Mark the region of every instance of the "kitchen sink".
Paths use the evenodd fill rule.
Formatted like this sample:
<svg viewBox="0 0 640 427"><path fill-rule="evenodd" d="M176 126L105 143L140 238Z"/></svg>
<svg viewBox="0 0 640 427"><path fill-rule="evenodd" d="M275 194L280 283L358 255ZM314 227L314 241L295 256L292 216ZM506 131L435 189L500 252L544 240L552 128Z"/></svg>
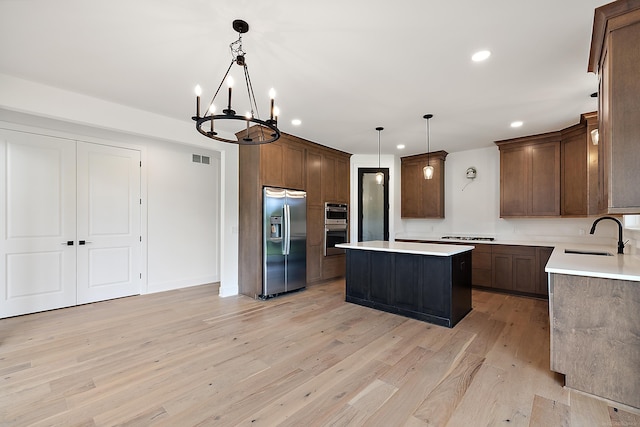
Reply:
<svg viewBox="0 0 640 427"><path fill-rule="evenodd" d="M613 254L608 252L602 251L577 250L571 249L565 249L564 253L569 254L577 254L586 255L607 256L613 256Z"/></svg>

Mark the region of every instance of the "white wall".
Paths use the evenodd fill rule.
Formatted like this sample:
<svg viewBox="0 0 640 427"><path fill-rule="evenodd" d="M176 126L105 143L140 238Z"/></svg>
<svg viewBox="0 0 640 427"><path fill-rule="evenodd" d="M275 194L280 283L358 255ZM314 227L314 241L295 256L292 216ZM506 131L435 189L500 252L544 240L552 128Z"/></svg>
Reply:
<svg viewBox="0 0 640 427"><path fill-rule="evenodd" d="M145 147L148 157L142 161L149 168L143 174L144 194L148 189L147 227L148 278L145 287L148 292L204 283L218 277L220 281L220 295L237 295L238 243L238 147L234 144L222 144L203 137L195 131L194 126L186 113L184 122L79 94L0 74L0 120L20 126L25 125L37 126L55 132L65 132L77 139L88 140L105 139ZM194 150L209 152L219 168L218 181L210 182L208 172L192 169L183 159ZM214 208L211 203L198 199L197 189L215 198L214 185L218 185L220 202L218 223L211 222L206 228L206 219ZM214 251L210 238L219 232ZM173 184L170 191L160 192L164 184ZM186 209L182 203L193 204L194 210Z"/></svg>
<svg viewBox="0 0 640 427"><path fill-rule="evenodd" d="M149 272L148 277L148 292L154 292L198 284L216 282L220 280L219 268L220 184L220 164L219 153L213 151L175 144L157 143L148 147L147 165L148 189L148 244L149 248L148 259ZM192 154L210 156L210 164L193 163Z"/></svg>
<svg viewBox="0 0 640 427"><path fill-rule="evenodd" d="M359 214L358 207L358 168L378 168L378 155L361 155L355 154L351 156L350 165L350 208L350 241L355 243L358 239L358 226L357 228ZM396 213L394 207L396 205L395 200L399 195L399 175L395 173L396 168L395 166L396 160L394 155L382 155L380 158L380 168L389 168L389 202L390 206L389 217L389 232L390 240L395 234L395 217Z"/></svg>

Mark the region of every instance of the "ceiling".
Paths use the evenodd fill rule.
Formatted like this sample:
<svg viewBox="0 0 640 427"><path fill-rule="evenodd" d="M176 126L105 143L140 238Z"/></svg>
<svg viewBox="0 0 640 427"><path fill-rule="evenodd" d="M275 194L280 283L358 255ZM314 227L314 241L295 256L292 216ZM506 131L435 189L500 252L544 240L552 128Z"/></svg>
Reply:
<svg viewBox="0 0 640 427"><path fill-rule="evenodd" d="M425 114L431 113L431 149L452 152L491 146L493 141L558 130L578 122L580 113L597 110L597 101L589 95L597 90L597 79L587 68L594 8L609 2L597 0L461 0L456 2L427 0L327 0L314 2L297 0L259 1L182 0L112 0L105 2L86 0L0 0L0 73L6 74L73 91L185 121L191 127L195 106L194 86L202 85L207 105L231 60L229 44L238 38L230 23L235 19L245 19L251 28L243 37L243 47L262 118L268 113L268 89L276 88L281 130L318 143L356 154L377 154L377 125L385 128L381 135L381 153L401 156L426 152ZM482 48L492 51L492 56L483 63L471 62L471 55ZM525 124L514 130L509 124L518 119ZM236 90L233 98L240 102L242 91ZM300 127L290 124L293 118L302 120ZM406 149L398 150L396 144L406 144Z"/></svg>

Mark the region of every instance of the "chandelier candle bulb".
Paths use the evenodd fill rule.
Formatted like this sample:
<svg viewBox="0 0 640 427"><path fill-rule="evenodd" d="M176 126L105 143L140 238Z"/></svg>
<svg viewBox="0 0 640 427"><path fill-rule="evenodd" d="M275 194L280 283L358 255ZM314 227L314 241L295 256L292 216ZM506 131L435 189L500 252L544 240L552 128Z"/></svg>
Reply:
<svg viewBox="0 0 640 427"><path fill-rule="evenodd" d="M202 90L199 84L195 87L196 101L196 117L200 118L200 97L202 93Z"/></svg>
<svg viewBox="0 0 640 427"><path fill-rule="evenodd" d="M213 117L215 113L216 108L214 104L212 102L211 105L209 107L208 112L211 117L210 124L210 131L211 135L216 135L216 133L214 130L214 121Z"/></svg>
<svg viewBox="0 0 640 427"><path fill-rule="evenodd" d="M228 114L233 114L232 111L232 102L231 104L232 96L232 87L234 83L233 77L229 76L227 77L228 93Z"/></svg>
<svg viewBox="0 0 640 427"><path fill-rule="evenodd" d="M270 100L270 119L273 120L274 118L274 109L275 95L275 91L272 87L269 92Z"/></svg>

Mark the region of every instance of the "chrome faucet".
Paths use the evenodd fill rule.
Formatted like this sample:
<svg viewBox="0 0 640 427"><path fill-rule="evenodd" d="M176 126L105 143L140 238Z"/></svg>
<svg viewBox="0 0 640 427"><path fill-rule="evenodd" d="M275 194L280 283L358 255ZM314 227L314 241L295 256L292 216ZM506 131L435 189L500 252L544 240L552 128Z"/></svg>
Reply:
<svg viewBox="0 0 640 427"><path fill-rule="evenodd" d="M617 254L624 254L624 248L625 244L622 237L623 235L623 227L620 221L613 217L607 216L599 218L594 221L589 234L594 234L597 224L601 221L607 219L611 220L616 222L618 226L618 247Z"/></svg>

